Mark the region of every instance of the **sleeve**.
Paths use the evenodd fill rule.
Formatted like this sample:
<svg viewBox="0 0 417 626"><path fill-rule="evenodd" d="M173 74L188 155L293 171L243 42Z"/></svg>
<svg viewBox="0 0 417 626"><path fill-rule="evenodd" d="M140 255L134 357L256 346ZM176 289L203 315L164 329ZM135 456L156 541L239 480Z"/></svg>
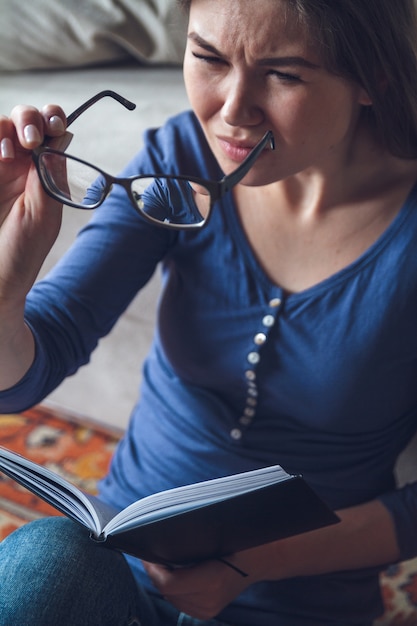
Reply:
<svg viewBox="0 0 417 626"><path fill-rule="evenodd" d="M401 556L401 560L406 560L417 556L417 482L408 484L401 488L381 495L379 499L389 511L392 517L394 524Z"/></svg>
<svg viewBox="0 0 417 626"><path fill-rule="evenodd" d="M177 233L149 224L139 216L131 205L125 190L120 185L116 185L103 205L93 213L91 220L79 234L70 249L46 277L35 284L27 298L25 316L35 338L36 352L34 363L23 379L12 388L0 393L0 413L22 410L41 401L67 376L72 374L82 365L87 363L100 338L108 334L120 316L140 289L145 285L175 242ZM169 127L146 132L144 148L121 173L123 177L160 171L168 167L166 149L173 131ZM176 149L168 153L174 161Z"/></svg>

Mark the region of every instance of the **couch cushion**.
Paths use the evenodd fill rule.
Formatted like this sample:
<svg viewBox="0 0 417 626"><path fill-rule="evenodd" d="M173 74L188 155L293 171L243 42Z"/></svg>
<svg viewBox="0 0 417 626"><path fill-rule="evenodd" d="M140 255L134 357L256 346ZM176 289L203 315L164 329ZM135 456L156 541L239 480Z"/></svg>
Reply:
<svg viewBox="0 0 417 626"><path fill-rule="evenodd" d="M185 39L186 17L177 6L175 0L35 0L20 3L17 9L15 0L2 0L0 10L0 70L6 71L81 66L119 61L131 57L143 62L178 64L182 61Z"/></svg>

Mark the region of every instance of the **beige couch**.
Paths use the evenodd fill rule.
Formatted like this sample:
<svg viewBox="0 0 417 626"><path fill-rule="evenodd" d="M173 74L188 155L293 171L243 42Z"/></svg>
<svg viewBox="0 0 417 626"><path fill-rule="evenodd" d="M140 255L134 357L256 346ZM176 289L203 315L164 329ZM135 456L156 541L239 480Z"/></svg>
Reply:
<svg viewBox="0 0 417 626"><path fill-rule="evenodd" d="M23 4L17 0L0 0L0 112L7 114L16 103L25 103L40 106L49 102L58 102L68 114L85 100L103 89L113 89L137 104L136 111L129 112L108 97L75 122L71 129L74 134L70 152L116 174L141 146L143 132L147 127L160 125L169 116L187 107L187 100L182 80L181 64L185 37L185 16L178 11L174 0L36 0ZM130 307L111 334L101 342L90 363L65 382L48 398L48 402L104 422L124 427L137 396L142 362L150 341L159 282L158 275ZM70 244L79 228L89 219L88 213L66 208L61 234L44 267L45 272Z"/></svg>

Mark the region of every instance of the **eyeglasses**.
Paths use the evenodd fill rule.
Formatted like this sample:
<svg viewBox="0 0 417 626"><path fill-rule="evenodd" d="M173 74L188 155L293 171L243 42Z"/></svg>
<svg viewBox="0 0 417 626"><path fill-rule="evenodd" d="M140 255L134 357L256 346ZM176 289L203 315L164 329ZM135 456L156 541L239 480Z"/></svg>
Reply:
<svg viewBox="0 0 417 626"><path fill-rule="evenodd" d="M193 176L175 175L144 174L125 178L111 176L90 163L50 147L47 139L44 144L33 150L32 155L43 189L51 197L68 206L81 209L93 210L101 205L115 184L124 187L134 209L149 222L171 229L199 229L206 224L210 216L213 205L244 178L268 143L274 150L274 139L271 131L267 131L259 142L235 171L218 181L207 180ZM107 90L99 93L88 100L67 117L67 127L91 106L104 97L111 96L129 110L136 108L134 104L113 91Z"/></svg>

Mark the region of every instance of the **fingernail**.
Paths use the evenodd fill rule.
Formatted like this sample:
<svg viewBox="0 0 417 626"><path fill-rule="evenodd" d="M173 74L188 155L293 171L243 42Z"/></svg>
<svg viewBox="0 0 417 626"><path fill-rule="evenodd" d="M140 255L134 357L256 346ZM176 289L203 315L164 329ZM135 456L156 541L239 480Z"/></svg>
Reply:
<svg viewBox="0 0 417 626"><path fill-rule="evenodd" d="M36 126L32 125L27 125L24 129L24 135L25 141L29 144L38 144L41 142L41 138L40 134Z"/></svg>
<svg viewBox="0 0 417 626"><path fill-rule="evenodd" d="M65 128L64 124L62 120L59 116L55 115L50 117L49 121L49 125L50 129L54 132L64 132Z"/></svg>
<svg viewBox="0 0 417 626"><path fill-rule="evenodd" d="M12 159L15 157L15 153L13 143L11 139L9 138L3 138L0 143L0 153L2 158L5 159Z"/></svg>

